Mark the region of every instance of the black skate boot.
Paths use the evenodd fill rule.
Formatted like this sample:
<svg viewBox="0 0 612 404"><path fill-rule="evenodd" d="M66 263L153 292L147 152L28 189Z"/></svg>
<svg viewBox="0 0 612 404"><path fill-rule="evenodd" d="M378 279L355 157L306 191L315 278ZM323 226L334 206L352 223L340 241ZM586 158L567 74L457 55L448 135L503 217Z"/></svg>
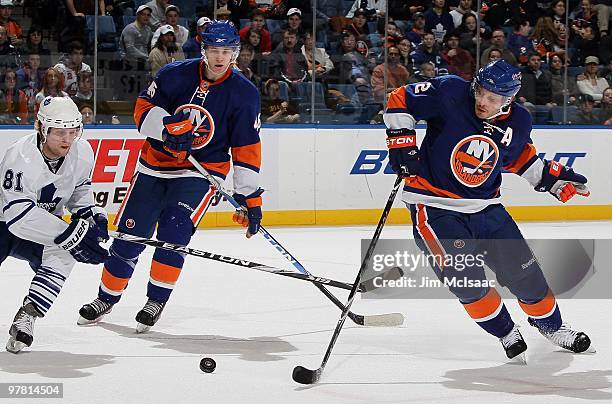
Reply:
<svg viewBox="0 0 612 404"><path fill-rule="evenodd" d="M528 321L532 326L536 327L541 334L554 344L558 346L576 353L589 352L594 353L595 349L592 348L590 338L585 333L572 330L570 325L564 322L558 330L550 332L540 329L530 317Z"/></svg>
<svg viewBox="0 0 612 404"><path fill-rule="evenodd" d="M142 333L146 332L157 322L160 317L163 310L166 304L165 302L159 302L149 298L143 309L138 312L136 316L137 326L137 332Z"/></svg>
<svg viewBox="0 0 612 404"><path fill-rule="evenodd" d="M104 315L110 313L112 309L113 304L103 301L97 298L93 302L84 305L79 311L79 318L77 321L77 325L84 325L93 324L98 322L102 319Z"/></svg>
<svg viewBox="0 0 612 404"><path fill-rule="evenodd" d="M43 317L43 314L38 311L33 303L28 303L19 309L15 316L9 331L10 338L9 339L6 346L6 350L12 353L19 353L23 348L31 346L33 339L33 331L34 323L37 317Z"/></svg>
<svg viewBox="0 0 612 404"><path fill-rule="evenodd" d="M517 360L526 363L524 352L527 350L527 346L516 324L513 329L505 336L499 339L505 351L508 358L512 359L518 356Z"/></svg>

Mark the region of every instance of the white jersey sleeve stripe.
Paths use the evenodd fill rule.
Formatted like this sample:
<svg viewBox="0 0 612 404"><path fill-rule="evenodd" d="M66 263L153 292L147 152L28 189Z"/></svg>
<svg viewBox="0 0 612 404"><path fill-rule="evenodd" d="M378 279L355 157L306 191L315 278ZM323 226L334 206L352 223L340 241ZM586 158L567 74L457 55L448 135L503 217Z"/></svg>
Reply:
<svg viewBox="0 0 612 404"><path fill-rule="evenodd" d="M20 220L31 210L36 206L33 204L31 204L18 214L12 219L7 222L6 224L9 229L11 225Z"/></svg>

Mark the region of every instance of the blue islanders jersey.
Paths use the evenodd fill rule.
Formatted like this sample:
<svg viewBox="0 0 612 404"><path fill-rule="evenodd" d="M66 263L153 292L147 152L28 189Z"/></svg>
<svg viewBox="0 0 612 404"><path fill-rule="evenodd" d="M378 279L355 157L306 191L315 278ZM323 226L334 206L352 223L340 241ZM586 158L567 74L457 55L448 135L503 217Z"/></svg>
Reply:
<svg viewBox="0 0 612 404"><path fill-rule="evenodd" d="M230 149L234 170L234 189L239 193L247 195L255 191L259 186L259 171L261 163L261 147L259 134L260 124L260 96L255 86L240 73L231 68L220 78L213 82L207 81L203 74L204 62L200 59L189 59L164 66L147 89L139 97L136 103L134 118L140 133L147 137L141 151L138 171L150 175L165 178L170 178L200 175L187 160L180 162L163 148L163 117L182 111L188 112L196 130L191 153L197 161L213 175L225 179L230 169Z"/></svg>
<svg viewBox="0 0 612 404"><path fill-rule="evenodd" d="M474 111L474 100L470 91L470 83L456 76L446 76L398 88L391 95L384 116L385 123L390 129L412 128L419 119L427 121L426 135L420 147L418 174L406 179L403 200L408 203L425 205L468 213L477 212L492 204L500 203L500 189L503 169L522 176L535 186L540 181L544 163L539 159L530 137L532 122L529 112L517 103L512 103L509 113L490 121L478 119Z"/></svg>

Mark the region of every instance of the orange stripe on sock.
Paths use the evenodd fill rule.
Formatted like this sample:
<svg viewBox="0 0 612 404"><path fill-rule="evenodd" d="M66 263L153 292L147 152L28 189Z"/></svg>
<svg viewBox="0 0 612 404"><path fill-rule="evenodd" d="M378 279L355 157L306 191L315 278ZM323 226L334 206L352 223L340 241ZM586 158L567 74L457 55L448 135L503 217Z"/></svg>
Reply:
<svg viewBox="0 0 612 404"><path fill-rule="evenodd" d="M118 292L122 292L126 287L130 278L120 278L113 275L104 267L101 280L102 283L107 289Z"/></svg>
<svg viewBox="0 0 612 404"><path fill-rule="evenodd" d="M519 305L526 314L533 317L540 317L550 313L555 308L556 302L554 295L549 288L547 295L539 302L533 304L529 304L519 301Z"/></svg>
<svg viewBox="0 0 612 404"><path fill-rule="evenodd" d="M475 320L481 319L489 316L493 314L499 307L502 303L501 298L496 289L490 288L488 293L482 298L472 303L464 304L465 309L471 317Z"/></svg>
<svg viewBox="0 0 612 404"><path fill-rule="evenodd" d="M153 260L151 265L150 276L152 279L158 282L174 285L177 281L180 275L181 269L173 266L161 263L157 261Z"/></svg>

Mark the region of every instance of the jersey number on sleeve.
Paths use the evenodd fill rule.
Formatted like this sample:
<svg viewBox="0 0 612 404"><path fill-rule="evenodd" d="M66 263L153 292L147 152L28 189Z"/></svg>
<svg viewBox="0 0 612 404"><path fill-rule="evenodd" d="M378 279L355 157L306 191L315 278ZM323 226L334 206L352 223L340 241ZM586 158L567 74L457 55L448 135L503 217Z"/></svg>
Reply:
<svg viewBox="0 0 612 404"><path fill-rule="evenodd" d="M425 92L430 88L432 84L429 82L418 82L420 83L416 83L414 87L414 93L417 94L424 92Z"/></svg>
<svg viewBox="0 0 612 404"><path fill-rule="evenodd" d="M5 174L4 179L2 184L4 189L9 190L13 188L15 191L22 192L23 190L21 180L24 172L19 172L15 175L12 169L8 169Z"/></svg>

